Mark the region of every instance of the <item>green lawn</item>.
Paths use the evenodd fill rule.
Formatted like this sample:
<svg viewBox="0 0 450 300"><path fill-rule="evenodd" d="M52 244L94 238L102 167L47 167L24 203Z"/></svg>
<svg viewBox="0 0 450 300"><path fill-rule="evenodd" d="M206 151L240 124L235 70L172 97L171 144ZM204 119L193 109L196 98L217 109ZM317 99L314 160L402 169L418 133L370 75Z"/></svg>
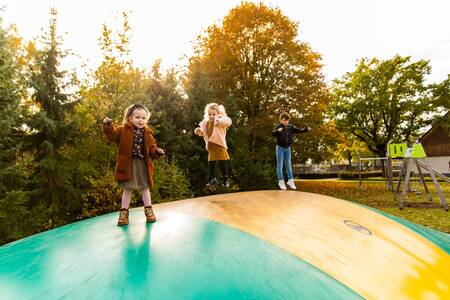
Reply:
<svg viewBox="0 0 450 300"><path fill-rule="evenodd" d="M418 224L448 233L450 233L450 211L446 211L440 206L439 198L432 183L427 183L428 188L433 192L433 199L432 204L428 201L423 189L416 181L411 186L412 189L418 189L422 194L409 193L403 210L398 209L398 204L394 199L394 194L386 189L383 181L367 180L363 182L363 191L359 191L359 182L347 180L298 180L297 183L298 190L332 196L338 198L347 200L369 206ZM439 183L446 196L447 201L450 205L450 184L443 182ZM423 203L423 207L415 207Z"/></svg>

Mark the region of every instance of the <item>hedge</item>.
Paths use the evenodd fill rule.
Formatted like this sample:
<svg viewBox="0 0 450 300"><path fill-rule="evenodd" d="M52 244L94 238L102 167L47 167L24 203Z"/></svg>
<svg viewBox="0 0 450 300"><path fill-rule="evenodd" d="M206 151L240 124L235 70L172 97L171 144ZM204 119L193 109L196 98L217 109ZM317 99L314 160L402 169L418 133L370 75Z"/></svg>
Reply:
<svg viewBox="0 0 450 300"><path fill-rule="evenodd" d="M345 171L338 173L339 180L340 179L346 180L353 179L359 179L360 177L359 172ZM366 172L361 172L361 178L378 177L384 176L383 175L382 171L364 171Z"/></svg>

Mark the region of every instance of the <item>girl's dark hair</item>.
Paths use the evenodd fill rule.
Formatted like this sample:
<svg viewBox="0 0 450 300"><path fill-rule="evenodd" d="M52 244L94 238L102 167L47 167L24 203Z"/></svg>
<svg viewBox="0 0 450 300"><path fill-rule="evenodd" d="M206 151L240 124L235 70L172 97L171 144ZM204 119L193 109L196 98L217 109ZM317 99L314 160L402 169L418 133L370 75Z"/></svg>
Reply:
<svg viewBox="0 0 450 300"><path fill-rule="evenodd" d="M282 112L283 113L280 113L279 117L280 121L282 119L288 120L290 119L290 115L286 112Z"/></svg>
<svg viewBox="0 0 450 300"><path fill-rule="evenodd" d="M147 112L148 118L146 119L150 118L151 113L150 112L146 107L140 104L133 104L125 109L124 112L123 125L125 125L128 121L128 120L132 115L135 110L141 109Z"/></svg>

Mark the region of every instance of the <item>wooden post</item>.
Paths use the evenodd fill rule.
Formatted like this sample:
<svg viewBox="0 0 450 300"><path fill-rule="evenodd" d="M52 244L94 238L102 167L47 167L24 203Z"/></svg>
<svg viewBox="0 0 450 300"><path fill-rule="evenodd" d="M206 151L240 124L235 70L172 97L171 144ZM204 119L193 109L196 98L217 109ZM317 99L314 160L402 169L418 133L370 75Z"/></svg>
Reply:
<svg viewBox="0 0 450 300"><path fill-rule="evenodd" d="M427 195L429 201L432 201L432 195L429 191L426 184L425 180L423 176L423 174L421 170L421 167L417 159L414 161L416 162L416 166L418 170L420 180L422 184Z"/></svg>
<svg viewBox="0 0 450 300"><path fill-rule="evenodd" d="M394 190L393 185L393 176L392 163L392 159L393 158L389 157L387 159L387 167L388 185L388 190L392 191Z"/></svg>
<svg viewBox="0 0 450 300"><path fill-rule="evenodd" d="M440 198L440 201L445 210L448 211L449 208L444 195L441 189L440 188L439 184L437 181L434 171L431 167L427 160L425 158L425 163L429 172Z"/></svg>
<svg viewBox="0 0 450 300"><path fill-rule="evenodd" d="M410 182L410 176L412 163L411 158L407 157L409 158L405 158L406 168L405 179L404 184L404 188L401 194L400 199L400 209L403 209L404 200L407 195L408 190L409 192Z"/></svg>
<svg viewBox="0 0 450 300"><path fill-rule="evenodd" d="M405 164L405 159L403 159L402 164L401 166L398 180L397 185L394 196L394 200L397 201L397 198L400 192L400 188L402 180L403 175L405 172L406 165Z"/></svg>
<svg viewBox="0 0 450 300"><path fill-rule="evenodd" d="M389 183L388 176L389 178L388 171L388 164L387 160L389 159L384 160L383 158L382 162L383 170L383 175L385 186L388 190L390 189L389 187Z"/></svg>
<svg viewBox="0 0 450 300"><path fill-rule="evenodd" d="M361 192L362 190L362 176L361 172L362 170L362 166L361 157L358 157L359 161L359 186Z"/></svg>

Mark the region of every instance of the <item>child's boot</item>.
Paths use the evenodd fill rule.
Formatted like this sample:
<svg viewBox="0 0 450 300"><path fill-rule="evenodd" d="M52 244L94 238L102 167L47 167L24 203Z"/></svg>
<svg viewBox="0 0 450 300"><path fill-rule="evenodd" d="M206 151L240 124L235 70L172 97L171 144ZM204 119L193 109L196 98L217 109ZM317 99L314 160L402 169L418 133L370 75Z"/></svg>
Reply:
<svg viewBox="0 0 450 300"><path fill-rule="evenodd" d="M206 184L207 188L210 188L217 184L218 182L216 178L212 178L207 184L207 186Z"/></svg>
<svg viewBox="0 0 450 300"><path fill-rule="evenodd" d="M293 190L296 190L296 185L295 187L294 179L289 179L287 182L288 186Z"/></svg>
<svg viewBox="0 0 450 300"><path fill-rule="evenodd" d="M155 216L151 204L150 206L146 206L145 205L144 210L146 217L146 221L147 223L151 223L156 221L156 217Z"/></svg>
<svg viewBox="0 0 450 300"><path fill-rule="evenodd" d="M229 188L230 186L229 179L228 181L228 176L224 176L222 179L222 186L225 188Z"/></svg>
<svg viewBox="0 0 450 300"><path fill-rule="evenodd" d="M128 209L124 208L121 208L119 214L119 219L117 225L120 226L127 225L129 222L129 213Z"/></svg>
<svg viewBox="0 0 450 300"><path fill-rule="evenodd" d="M285 184L284 180L280 180L279 179L278 184L281 190L285 190L287 189Z"/></svg>

